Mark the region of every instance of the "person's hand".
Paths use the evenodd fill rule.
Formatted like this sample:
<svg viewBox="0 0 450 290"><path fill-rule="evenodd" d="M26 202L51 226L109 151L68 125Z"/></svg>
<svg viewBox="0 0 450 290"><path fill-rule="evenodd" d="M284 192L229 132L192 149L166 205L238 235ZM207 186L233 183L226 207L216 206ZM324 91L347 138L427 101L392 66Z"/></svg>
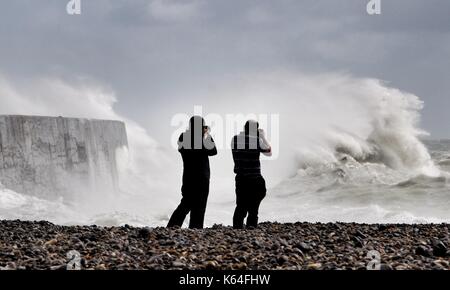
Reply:
<svg viewBox="0 0 450 290"><path fill-rule="evenodd" d="M259 136L262 138L265 138L265 131L264 130L260 128L261 129L258 129Z"/></svg>
<svg viewBox="0 0 450 290"><path fill-rule="evenodd" d="M204 126L203 129L203 136L205 137L209 135L210 129L208 126Z"/></svg>
<svg viewBox="0 0 450 290"><path fill-rule="evenodd" d="M210 127L206 127L208 128L205 128L203 134L204 132L203 136L205 140L206 139L211 137L210 132Z"/></svg>

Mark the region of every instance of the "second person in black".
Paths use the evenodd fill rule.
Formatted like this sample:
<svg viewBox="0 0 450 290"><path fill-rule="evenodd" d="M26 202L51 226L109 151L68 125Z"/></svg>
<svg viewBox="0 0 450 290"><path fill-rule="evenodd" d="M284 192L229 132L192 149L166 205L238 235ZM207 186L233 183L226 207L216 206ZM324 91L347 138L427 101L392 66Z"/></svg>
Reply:
<svg viewBox="0 0 450 290"><path fill-rule="evenodd" d="M243 228L244 224L244 220L247 216L247 222L246 224L248 228L256 228L258 223L258 213L260 204L266 194L266 186L265 181L261 173L260 152L270 157L272 153L271 147L265 136L264 130L259 129L259 123L250 119L245 125L244 131L234 137L232 141L232 153L235 166L234 171L236 175L236 206L233 218L233 227L237 229Z"/></svg>

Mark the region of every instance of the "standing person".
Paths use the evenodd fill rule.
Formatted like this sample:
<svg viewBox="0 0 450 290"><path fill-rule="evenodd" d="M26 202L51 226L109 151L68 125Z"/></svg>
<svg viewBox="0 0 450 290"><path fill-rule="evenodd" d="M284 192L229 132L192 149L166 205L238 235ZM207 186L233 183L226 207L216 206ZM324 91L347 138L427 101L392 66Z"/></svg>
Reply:
<svg viewBox="0 0 450 290"><path fill-rule="evenodd" d="M172 227L178 226L181 227L185 219L186 215L190 212L190 219L189 228L195 228L199 229L203 228L204 218L209 191L210 172L209 157L217 154L217 150L213 139L209 133L209 127L205 125L205 120L199 116L193 116L189 122L189 129L180 135L178 142L178 150L181 154L183 161L183 174L182 197L181 202L172 215L167 226Z"/></svg>
<svg viewBox="0 0 450 290"><path fill-rule="evenodd" d="M261 174L260 153L271 156L272 152L270 144L266 139L264 131L259 128L259 123L250 119L244 126L244 131L234 137L232 141L232 153L235 166L234 167L236 186L236 207L233 218L233 227L237 229L243 228L244 224L244 218L248 215L246 224L248 228L256 228L258 223L258 213L260 204L266 194L266 186L265 181Z"/></svg>

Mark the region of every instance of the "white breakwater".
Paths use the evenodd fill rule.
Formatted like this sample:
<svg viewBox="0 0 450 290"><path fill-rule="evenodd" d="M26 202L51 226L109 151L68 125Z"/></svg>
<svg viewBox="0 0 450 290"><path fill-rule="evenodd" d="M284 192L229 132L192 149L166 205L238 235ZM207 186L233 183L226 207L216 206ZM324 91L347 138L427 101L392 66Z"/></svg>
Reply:
<svg viewBox="0 0 450 290"><path fill-rule="evenodd" d="M62 199L67 202L75 201L78 195L89 195L103 193L108 193L113 197L118 191L118 173L116 157L116 149L128 145L125 124L117 121L95 120L57 117L34 116L2 115L0 119L0 183L11 190L32 196L49 200Z"/></svg>

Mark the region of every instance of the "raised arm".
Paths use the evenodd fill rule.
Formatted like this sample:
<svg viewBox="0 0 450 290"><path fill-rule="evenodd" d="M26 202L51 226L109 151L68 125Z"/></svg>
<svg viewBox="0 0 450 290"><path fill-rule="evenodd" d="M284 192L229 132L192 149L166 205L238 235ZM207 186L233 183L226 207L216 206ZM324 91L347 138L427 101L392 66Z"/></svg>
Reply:
<svg viewBox="0 0 450 290"><path fill-rule="evenodd" d="M208 156L213 156L217 155L217 149L213 138L208 134L204 140L204 149L202 150L205 150Z"/></svg>
<svg viewBox="0 0 450 290"><path fill-rule="evenodd" d="M183 143L184 141L183 132L179 137L177 144L178 142L178 151L181 153L186 150L185 148L185 144Z"/></svg>
<svg viewBox="0 0 450 290"><path fill-rule="evenodd" d="M260 152L264 154L266 156L272 156L272 148L270 144L266 138L264 130L260 129L259 130L260 149Z"/></svg>

